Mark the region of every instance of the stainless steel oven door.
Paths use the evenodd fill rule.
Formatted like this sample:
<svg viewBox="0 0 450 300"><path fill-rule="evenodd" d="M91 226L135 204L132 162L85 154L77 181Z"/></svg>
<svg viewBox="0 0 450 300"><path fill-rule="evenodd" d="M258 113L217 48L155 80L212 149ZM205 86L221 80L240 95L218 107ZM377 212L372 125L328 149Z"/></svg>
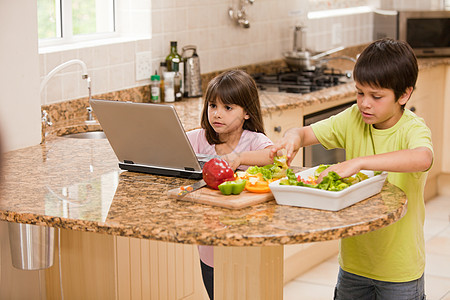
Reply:
<svg viewBox="0 0 450 300"><path fill-rule="evenodd" d="M345 161L345 150L341 149L334 149L326 150L321 144L305 147L303 150L303 167L313 167L322 164L334 164L340 162ZM343 111L351 106L357 102L352 102L334 107L305 116L304 119L304 126L307 126L336 114Z"/></svg>

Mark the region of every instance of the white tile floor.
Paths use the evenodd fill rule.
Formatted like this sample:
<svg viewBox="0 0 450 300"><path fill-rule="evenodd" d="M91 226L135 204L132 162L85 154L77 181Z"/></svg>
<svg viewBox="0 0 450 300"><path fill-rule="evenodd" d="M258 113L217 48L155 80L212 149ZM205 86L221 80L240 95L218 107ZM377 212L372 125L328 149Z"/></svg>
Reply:
<svg viewBox="0 0 450 300"><path fill-rule="evenodd" d="M425 284L427 300L450 300L450 196L439 196L426 202L426 217L424 229L426 242L426 257ZM338 266L337 257L333 257L288 283L284 286L284 300L329 300L333 299L333 294L338 272Z"/></svg>

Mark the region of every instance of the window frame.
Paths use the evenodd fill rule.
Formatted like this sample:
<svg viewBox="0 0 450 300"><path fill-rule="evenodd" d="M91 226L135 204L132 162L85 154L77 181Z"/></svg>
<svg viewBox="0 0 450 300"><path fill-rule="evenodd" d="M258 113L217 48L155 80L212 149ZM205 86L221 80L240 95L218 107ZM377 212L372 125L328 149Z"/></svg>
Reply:
<svg viewBox="0 0 450 300"><path fill-rule="evenodd" d="M113 0L113 7L112 11L113 15L113 22L114 32L98 33L79 35L73 35L72 6L72 0L55 0L55 8L57 27L56 29L58 37L42 39L38 38L38 44L39 48L43 47L60 46L85 42L96 41L103 39L108 39L120 37L120 35L117 29L117 1Z"/></svg>

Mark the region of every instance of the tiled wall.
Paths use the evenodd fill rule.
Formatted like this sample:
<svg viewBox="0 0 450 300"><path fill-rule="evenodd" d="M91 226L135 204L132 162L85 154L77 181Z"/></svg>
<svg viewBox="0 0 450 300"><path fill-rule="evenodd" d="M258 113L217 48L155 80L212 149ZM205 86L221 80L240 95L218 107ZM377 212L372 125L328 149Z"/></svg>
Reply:
<svg viewBox="0 0 450 300"><path fill-rule="evenodd" d="M444 5L444 0L380 0L380 8L384 9L397 10L436 10L443 9Z"/></svg>
<svg viewBox="0 0 450 300"><path fill-rule="evenodd" d="M245 29L236 25L228 16L229 7L237 8L239 0L151 0L151 8L147 13L151 15L151 24L143 23L145 28L151 27L152 38L134 40L122 43L49 53L40 55L40 72L41 78L57 65L70 59L79 58L87 63L89 75L92 79L92 94L106 93L149 84L149 80L136 81L135 70L136 53L143 52L151 53L151 68L155 71L168 53L171 39L178 41L178 50L181 54L182 47L189 44L197 46L201 64L201 73L208 73L228 68L280 59L284 51L293 50L293 26L301 23L307 26L307 47L313 51L323 51L339 46L351 46L363 44L372 41L373 18L371 13L358 14L309 20L306 16L309 10L320 10L379 4L381 9L429 9L439 7L441 0L424 1L362 0L255 0L253 5L246 5L250 29ZM49 104L87 96L87 88L81 77L80 67L74 66L62 71L50 81L41 97L42 104ZM338 40L331 38L336 27L340 32ZM139 17L145 19L145 12L134 10L139 12Z"/></svg>
<svg viewBox="0 0 450 300"><path fill-rule="evenodd" d="M178 41L178 49L181 53L182 46L190 44L196 45L201 62L201 71L206 73L227 68L277 59L281 57L281 53L292 47L292 27L307 15L308 0L255 0L253 5L246 6L250 28L246 29L238 26L229 18L228 11L230 6L237 8L239 1L219 0L176 1L156 0L152 2L152 20L153 34L152 50L155 68L159 65L160 60L168 54L170 41L174 40Z"/></svg>
<svg viewBox="0 0 450 300"><path fill-rule="evenodd" d="M80 59L86 64L92 83L91 85L93 94L104 93L110 91L114 91L141 85L140 82L135 81L135 53L150 50L151 44L149 39L124 42L108 45L88 47L84 48L54 52L40 54L40 72L41 80L55 67L69 60L76 59ZM82 70L79 65L71 65L55 74L48 82L41 95L41 104L49 104L88 96L87 82L81 78Z"/></svg>

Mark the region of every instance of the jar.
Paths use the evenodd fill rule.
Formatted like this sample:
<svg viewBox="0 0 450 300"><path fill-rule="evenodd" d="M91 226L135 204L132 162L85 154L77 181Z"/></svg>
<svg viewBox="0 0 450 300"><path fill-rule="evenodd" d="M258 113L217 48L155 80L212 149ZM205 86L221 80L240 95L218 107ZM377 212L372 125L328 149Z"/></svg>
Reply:
<svg viewBox="0 0 450 300"><path fill-rule="evenodd" d="M163 74L164 78L164 82L165 98L165 102L174 102L175 100L175 87L174 82L175 72L166 72Z"/></svg>
<svg viewBox="0 0 450 300"><path fill-rule="evenodd" d="M150 101L153 103L160 103L161 101L161 99L160 94L161 96L160 89L160 75L159 75L155 73L155 75L152 75L151 78L151 82L150 86L151 90L151 96Z"/></svg>

